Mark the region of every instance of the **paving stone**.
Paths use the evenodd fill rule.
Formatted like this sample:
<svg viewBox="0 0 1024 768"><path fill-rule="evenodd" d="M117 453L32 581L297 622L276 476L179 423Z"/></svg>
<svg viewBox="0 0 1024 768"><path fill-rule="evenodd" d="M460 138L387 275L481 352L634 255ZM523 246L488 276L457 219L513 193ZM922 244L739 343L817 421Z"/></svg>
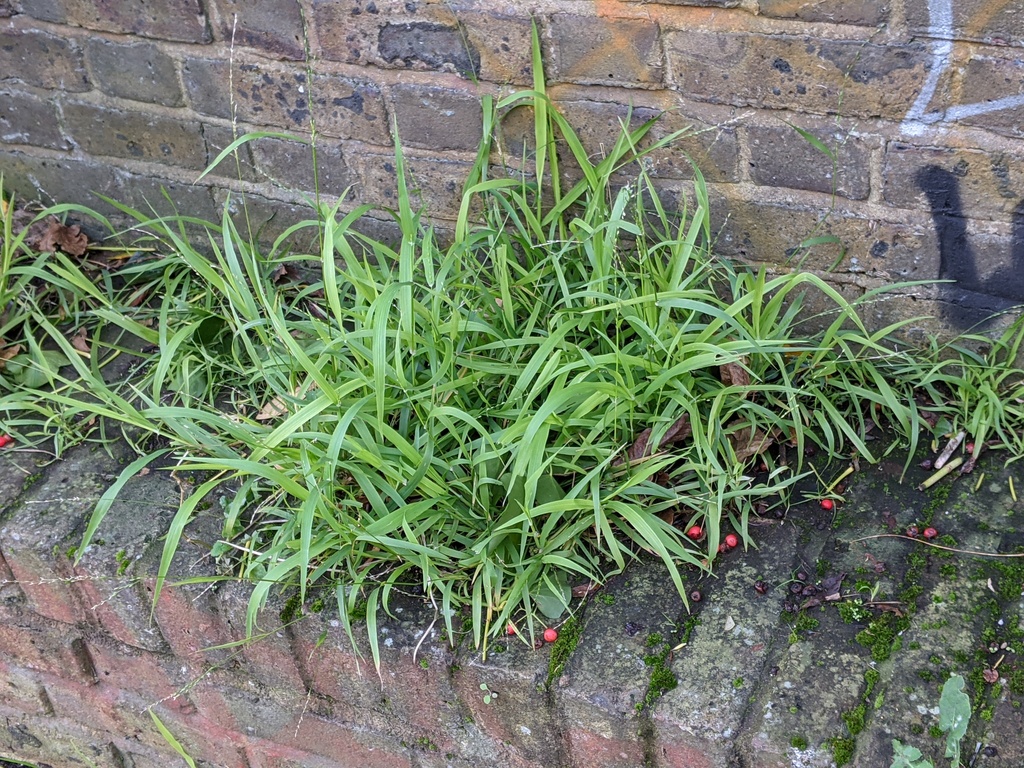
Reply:
<svg viewBox="0 0 1024 768"><path fill-rule="evenodd" d="M91 38L86 44L86 53L97 87L105 93L116 97L173 107L182 106L184 102L174 60L157 46L149 43L121 44L98 38Z"/></svg>
<svg viewBox="0 0 1024 768"><path fill-rule="evenodd" d="M69 92L83 92L91 89L85 68L83 54L75 42L43 31L10 28L0 30L0 69L3 79L13 78L30 85Z"/></svg>

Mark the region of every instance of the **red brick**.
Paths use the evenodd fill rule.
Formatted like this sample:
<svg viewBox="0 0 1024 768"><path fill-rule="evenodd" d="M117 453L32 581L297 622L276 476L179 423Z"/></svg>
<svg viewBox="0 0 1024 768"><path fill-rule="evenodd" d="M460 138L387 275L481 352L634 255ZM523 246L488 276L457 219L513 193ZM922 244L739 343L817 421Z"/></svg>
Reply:
<svg viewBox="0 0 1024 768"><path fill-rule="evenodd" d="M574 765L590 768L633 768L644 764L645 757L643 744L637 739L628 740L616 739L584 728L569 728L564 733Z"/></svg>
<svg viewBox="0 0 1024 768"><path fill-rule="evenodd" d="M81 641L76 632L69 633L65 627L57 626L43 620L32 621L32 616L0 623L0 650L4 659L25 668L58 676L64 675L76 680L91 681L91 672L83 666L72 646Z"/></svg>
<svg viewBox="0 0 1024 768"><path fill-rule="evenodd" d="M187 670L182 670L180 662L172 657L141 651L136 648L107 641L87 640L86 646L98 679L103 685L128 692L150 703L173 698L181 691L180 699L187 703L189 698L183 691L191 679Z"/></svg>
<svg viewBox="0 0 1024 768"><path fill-rule="evenodd" d="M350 723L332 718L327 718L308 712L296 712L293 717L272 739L274 743L297 749L304 749L325 757L340 761L347 765L369 768L406 768L411 764L405 748L383 736L355 727Z"/></svg>
<svg viewBox="0 0 1024 768"><path fill-rule="evenodd" d="M0 662L0 706L29 715L52 715L52 709L42 682L44 677L36 671L23 668L10 663L5 657Z"/></svg>
<svg viewBox="0 0 1024 768"><path fill-rule="evenodd" d="M450 88L426 87L415 85L397 85L390 90L391 105L397 130L403 145L441 151L450 150L475 151L479 146L482 134L482 115L480 98L470 91Z"/></svg>
<svg viewBox="0 0 1024 768"><path fill-rule="evenodd" d="M989 0L958 0L952 4L951 33L952 39L979 41L999 45L1019 44L1020 34L1020 21L1024 12L1024 3L1019 0L1004 0L994 3ZM930 17L928 0L906 0L906 15L913 34L925 37L929 35L938 20Z"/></svg>

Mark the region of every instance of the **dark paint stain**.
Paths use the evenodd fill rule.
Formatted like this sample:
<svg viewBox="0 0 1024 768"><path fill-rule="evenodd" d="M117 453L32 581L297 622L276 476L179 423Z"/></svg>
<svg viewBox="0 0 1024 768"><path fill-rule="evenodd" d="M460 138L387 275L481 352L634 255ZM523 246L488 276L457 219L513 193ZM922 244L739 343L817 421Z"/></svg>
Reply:
<svg viewBox="0 0 1024 768"><path fill-rule="evenodd" d="M357 114L363 114L364 108L364 97L358 92L353 92L350 96L342 98L335 98L332 103L336 106L344 107Z"/></svg>
<svg viewBox="0 0 1024 768"><path fill-rule="evenodd" d="M785 74L788 74L792 72L792 68L788 61L780 57L774 60L772 64L773 69Z"/></svg>
<svg viewBox="0 0 1024 768"><path fill-rule="evenodd" d="M876 241L872 246L870 250L871 257L879 258L884 258L889 248L889 244L884 241Z"/></svg>
<svg viewBox="0 0 1024 768"><path fill-rule="evenodd" d="M946 320L962 328L982 324L992 312L1024 300L1024 200L1018 203L1011 216L1012 226L1011 250L1008 263L983 280L979 275L975 253L969 241L958 181L967 171L956 166L952 171L935 165L920 169L914 178L929 202L940 253L939 279L955 281L940 285L940 298L951 306L942 313ZM1006 301L984 301L987 296Z"/></svg>
<svg viewBox="0 0 1024 768"><path fill-rule="evenodd" d="M918 44L897 48L850 42L839 42L827 41L822 44L818 56L831 62L857 83L864 84L889 76L901 69L911 69L924 65L926 54L923 47Z"/></svg>

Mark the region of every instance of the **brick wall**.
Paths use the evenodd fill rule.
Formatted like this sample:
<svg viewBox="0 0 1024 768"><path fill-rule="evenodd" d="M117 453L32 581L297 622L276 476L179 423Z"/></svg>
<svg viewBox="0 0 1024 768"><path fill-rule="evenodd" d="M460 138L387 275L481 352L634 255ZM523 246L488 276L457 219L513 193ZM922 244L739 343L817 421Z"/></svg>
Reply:
<svg viewBox="0 0 1024 768"><path fill-rule="evenodd" d="M691 124L698 132L683 144L710 180L721 253L785 267L826 270L850 295L895 280L956 279L957 284L915 290L911 299L879 305L876 319L933 313L946 328L964 328L1024 298L1024 3L1018 0L537 0L528 4L504 0L174 0L167 2L84 0L0 0L0 166L8 187L49 200L85 202L111 212L92 192L164 211L163 185L183 212L217 218L227 190L249 192L252 208L279 230L304 214L303 201L313 185L307 147L268 139L245 147L240 168L228 163L197 186L191 183L237 130L268 129L308 135L311 119L318 130L321 192L335 196L351 186L350 203L391 203L394 193L391 125L398 124L422 198L437 219L452 219L481 128L477 98L530 84L530 17L540 23L550 90L595 153L602 151L631 104L637 119L664 111L665 130ZM652 167L667 195L684 194L689 173L681 155L666 153ZM810 132L834 152L834 161L813 147L791 125Z"/></svg>

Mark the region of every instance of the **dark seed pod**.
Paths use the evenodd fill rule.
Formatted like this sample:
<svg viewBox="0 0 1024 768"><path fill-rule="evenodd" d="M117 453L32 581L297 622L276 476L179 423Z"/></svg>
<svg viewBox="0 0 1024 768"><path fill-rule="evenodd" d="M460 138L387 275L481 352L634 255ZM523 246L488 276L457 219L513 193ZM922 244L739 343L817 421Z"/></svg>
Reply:
<svg viewBox="0 0 1024 768"><path fill-rule="evenodd" d="M797 611L797 607L796 604L788 600L783 602L783 610L789 613L793 613Z"/></svg>
<svg viewBox="0 0 1024 768"><path fill-rule="evenodd" d="M690 594L690 599L694 602L700 602L702 599L702 593L698 590L693 590Z"/></svg>
<svg viewBox="0 0 1024 768"><path fill-rule="evenodd" d="M764 581L760 580L754 583L754 589L760 594L766 594L769 590L769 585Z"/></svg>
<svg viewBox="0 0 1024 768"><path fill-rule="evenodd" d="M790 585L789 589L792 594L798 594L802 592L803 586L798 583L794 582Z"/></svg>
<svg viewBox="0 0 1024 768"><path fill-rule="evenodd" d="M925 459L919 465L922 469L927 470L931 470L933 466L933 463L931 459Z"/></svg>
<svg viewBox="0 0 1024 768"><path fill-rule="evenodd" d="M817 593L817 588L812 585L808 585L803 588L802 593L803 596L811 596Z"/></svg>
<svg viewBox="0 0 1024 768"><path fill-rule="evenodd" d="M802 581L806 581L808 577L807 573L802 571L801 571L796 574L796 576L797 580Z"/></svg>
<svg viewBox="0 0 1024 768"><path fill-rule="evenodd" d="M998 755L998 750L993 746L989 745L982 750L982 754L988 757L994 757Z"/></svg>
<svg viewBox="0 0 1024 768"><path fill-rule="evenodd" d="M919 528L915 525L910 525L906 530L906 535L912 538L916 538L919 534Z"/></svg>

